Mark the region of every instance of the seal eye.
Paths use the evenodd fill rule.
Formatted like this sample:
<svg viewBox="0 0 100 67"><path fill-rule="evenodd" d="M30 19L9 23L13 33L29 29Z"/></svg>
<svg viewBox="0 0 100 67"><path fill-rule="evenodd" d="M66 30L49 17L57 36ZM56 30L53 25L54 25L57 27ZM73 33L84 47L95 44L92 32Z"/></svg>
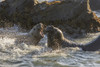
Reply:
<svg viewBox="0 0 100 67"><path fill-rule="evenodd" d="M35 30L35 29L34 28L34 30Z"/></svg>

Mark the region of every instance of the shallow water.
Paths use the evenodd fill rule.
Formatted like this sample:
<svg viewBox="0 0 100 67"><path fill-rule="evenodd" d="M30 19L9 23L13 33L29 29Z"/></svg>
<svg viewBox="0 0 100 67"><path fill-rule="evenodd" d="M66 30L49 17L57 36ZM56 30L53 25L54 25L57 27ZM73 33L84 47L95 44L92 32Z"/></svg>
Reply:
<svg viewBox="0 0 100 67"><path fill-rule="evenodd" d="M15 36L20 35L24 35L28 33L26 32L27 33L20 32L18 31L18 27L14 26L15 27L5 29L3 28L0 29L0 67L99 67L100 65L100 51L92 52L85 52L78 48L66 48L58 50L53 51L49 48L46 47L47 43L47 37L45 36L40 42L38 46L30 45L24 44L26 43L15 44L16 39ZM68 38L75 42L80 43L85 43L83 44L87 43L92 40L96 38L100 33L96 33L92 34L88 33L86 37L77 39L74 39Z"/></svg>

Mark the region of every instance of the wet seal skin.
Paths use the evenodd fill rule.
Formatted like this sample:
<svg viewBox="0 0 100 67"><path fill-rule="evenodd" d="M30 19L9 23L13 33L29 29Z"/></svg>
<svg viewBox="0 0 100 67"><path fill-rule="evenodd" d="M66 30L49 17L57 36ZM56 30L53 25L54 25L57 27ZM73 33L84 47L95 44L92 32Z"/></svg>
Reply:
<svg viewBox="0 0 100 67"><path fill-rule="evenodd" d="M37 45L40 40L44 37L43 31L44 29L44 25L42 23L38 23L40 24L35 25L30 31L28 34L21 36L17 36L16 39L16 44L24 42L24 43L29 44L30 44L34 45L32 44Z"/></svg>
<svg viewBox="0 0 100 67"><path fill-rule="evenodd" d="M100 49L100 35L98 38L87 44L82 45L74 43L75 42L72 42L65 38L61 30L58 28L51 25L50 25L48 26L47 26L45 30L47 34L48 40L48 47L52 48L53 49L57 49L67 47L78 47L83 49L81 50L88 51L96 51Z"/></svg>

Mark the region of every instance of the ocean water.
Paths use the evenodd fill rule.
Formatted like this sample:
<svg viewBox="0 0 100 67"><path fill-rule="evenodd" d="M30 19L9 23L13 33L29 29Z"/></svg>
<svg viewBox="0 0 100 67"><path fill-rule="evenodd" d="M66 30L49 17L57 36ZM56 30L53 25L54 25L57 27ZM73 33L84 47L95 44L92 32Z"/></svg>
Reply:
<svg viewBox="0 0 100 67"><path fill-rule="evenodd" d="M100 16L100 10L95 10L97 11L94 11L99 18Z"/></svg>
<svg viewBox="0 0 100 67"><path fill-rule="evenodd" d="M19 31L19 28L15 25L14 27L8 28L0 28L0 67L100 67L100 51L90 52L87 51L87 52L80 50L82 49L76 48L66 48L57 50L53 50L49 48L45 45L47 45L47 38L45 34L45 37L42 39L41 40L37 46L32 45L28 45L25 43L15 43L16 39L16 36L21 36L27 34L27 32ZM73 39L69 37L69 39L77 43L82 43L84 44L89 42L98 37L99 34L100 36L100 33L88 33L85 37L81 38Z"/></svg>

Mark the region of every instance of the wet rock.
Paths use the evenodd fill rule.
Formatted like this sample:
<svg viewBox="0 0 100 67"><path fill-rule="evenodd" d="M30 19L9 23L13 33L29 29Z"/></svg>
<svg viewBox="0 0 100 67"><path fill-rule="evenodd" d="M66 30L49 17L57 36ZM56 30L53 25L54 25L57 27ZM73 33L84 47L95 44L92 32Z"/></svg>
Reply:
<svg viewBox="0 0 100 67"><path fill-rule="evenodd" d="M92 10L100 10L100 0L90 0L90 5Z"/></svg>
<svg viewBox="0 0 100 67"><path fill-rule="evenodd" d="M58 3L56 3L57 1L52 4L51 2L47 8L44 9L46 10L41 10L36 13L35 12L35 16L33 16L33 21L36 22L43 22L48 25L48 24L52 24L56 26L63 25L64 29L66 30L63 30L69 33L70 30L70 33L74 33L75 31L72 30L75 29L75 30L80 29L80 31L77 31L80 33L81 30L85 30L87 32L94 32L98 31L98 27L100 27L100 22L99 18L94 14L96 13L93 13L90 7L89 0L65 0L67 1L62 1ZM47 3L46 3L47 5L49 4ZM54 4L55 3L57 4ZM62 30L62 27L61 28Z"/></svg>
<svg viewBox="0 0 100 67"><path fill-rule="evenodd" d="M26 25L28 22L31 22L31 17L29 13L30 13L33 8L34 5L38 4L38 1L36 0L6 0L0 3L0 10L1 8L0 13L0 19L4 21L6 22L7 24L8 23L10 22L7 22L8 21L9 21L13 23L14 24L19 24L19 26L22 26L24 22ZM8 20L6 21L5 21L5 19ZM28 24L32 25L30 23ZM25 23L26 21L27 23ZM26 29L26 26L25 27Z"/></svg>
<svg viewBox="0 0 100 67"><path fill-rule="evenodd" d="M6 0L1 3L3 4L7 4L2 6L5 6L5 9L8 13L9 14L11 15L12 14L16 12L16 11L23 12L24 9L28 9L32 8L32 6L37 4L39 2L36 0Z"/></svg>
<svg viewBox="0 0 100 67"><path fill-rule="evenodd" d="M100 21L99 19L91 9L90 7L89 0L70 0L58 1L48 2L38 3L37 0L11 0L7 0L2 3L5 4L5 6L3 5L4 8L3 9L0 13L1 13L0 18L5 17L2 19L6 19L5 18L10 21L12 21L15 25L15 23L22 27L23 28L27 29L31 29L33 26L34 25L41 22L47 25L53 24L52 25L60 27L62 30L68 33L72 34L76 32L78 33L82 33L82 29L83 30L86 32L94 32L98 31L98 27L100 27Z"/></svg>

